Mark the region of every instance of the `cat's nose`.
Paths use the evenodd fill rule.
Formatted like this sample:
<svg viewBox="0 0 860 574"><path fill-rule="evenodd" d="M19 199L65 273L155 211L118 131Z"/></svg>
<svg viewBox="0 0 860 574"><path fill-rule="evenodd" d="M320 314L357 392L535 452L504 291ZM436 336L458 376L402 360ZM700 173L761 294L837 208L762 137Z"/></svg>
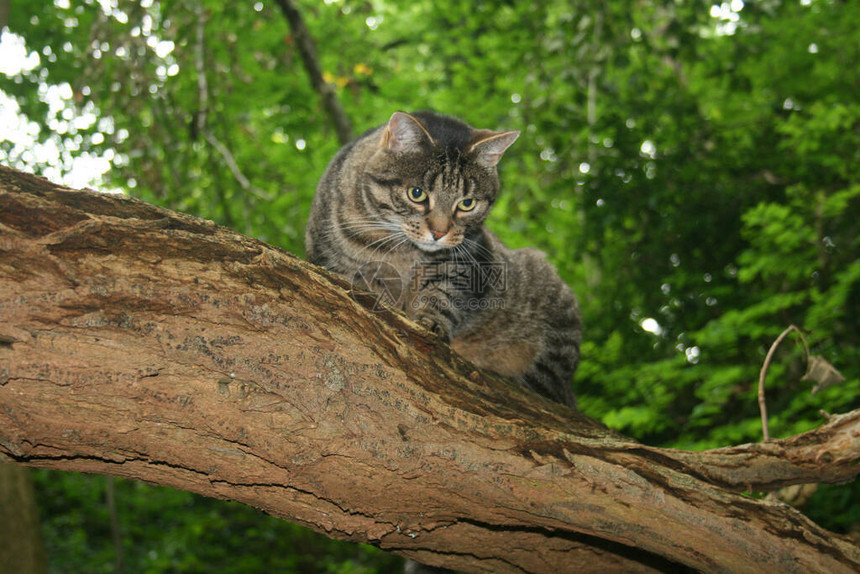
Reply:
<svg viewBox="0 0 860 574"><path fill-rule="evenodd" d="M434 240L438 240L445 236L447 233L447 231L440 231L433 228L429 228L429 230Z"/></svg>

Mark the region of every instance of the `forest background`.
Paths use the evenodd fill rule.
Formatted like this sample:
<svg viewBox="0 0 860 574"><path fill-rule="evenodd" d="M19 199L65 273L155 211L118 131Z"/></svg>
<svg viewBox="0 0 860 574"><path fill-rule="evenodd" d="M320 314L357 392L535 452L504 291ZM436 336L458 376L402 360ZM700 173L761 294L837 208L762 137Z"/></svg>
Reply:
<svg viewBox="0 0 860 574"><path fill-rule="evenodd" d="M523 131L501 164L502 191L488 225L511 246L542 248L580 298L586 326L582 363L573 385L583 412L647 444L701 449L762 440L756 388L764 358L774 340L792 323L802 330L811 352L827 359L846 379L812 395L804 343L795 332L779 347L767 373L770 436L782 438L820 425L822 411L843 413L860 405L860 3L840 0L676 1L561 0L457 2L453 0L367 1L47 0L40 2L0 2L0 16L8 27L0 45L0 162L60 181L122 192L225 225L302 256L304 226L317 180L343 141L383 122L396 110L435 109L483 128ZM128 481L46 471L33 472L52 572L114 572L118 548L130 572L389 572L400 560L367 547L335 542L246 507ZM810 517L838 533L860 529L860 484L818 488L801 506ZM293 6L316 46L317 82L309 73L302 35L284 15ZM115 490L113 529L106 494Z"/></svg>

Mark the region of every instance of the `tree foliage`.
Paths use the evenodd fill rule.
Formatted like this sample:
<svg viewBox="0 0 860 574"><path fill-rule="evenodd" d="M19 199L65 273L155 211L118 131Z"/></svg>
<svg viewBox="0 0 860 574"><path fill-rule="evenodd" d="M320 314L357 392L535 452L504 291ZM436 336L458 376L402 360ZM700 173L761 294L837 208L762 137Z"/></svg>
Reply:
<svg viewBox="0 0 860 574"><path fill-rule="evenodd" d="M383 122L393 110L430 108L461 117L480 127L524 131L502 164L503 190L490 224L511 245L543 248L581 298L587 329L583 361L574 386L583 411L650 444L701 448L761 440L756 393L760 367L771 342L791 323L805 330L813 354L826 358L847 380L811 396L802 345L782 344L768 370L767 391L771 434L784 437L818 425L819 411L842 412L860 405L860 247L856 230L860 209L860 69L860 3L834 0L781 0L713 5L711 1L611 2L604 0L460 3L447 0L394 3L329 0L297 4L316 44L324 76L358 132ZM13 3L8 27L40 56L35 68L0 77L0 88L17 100L21 113L41 128L38 139L55 143L68 171L73 158L91 154L110 158L109 185L175 209L199 215L301 254L304 224L316 181L339 146L332 122L306 74L289 27L275 2L57 0L23 8ZM827 526L846 531L860 520L857 486L820 489L806 508ZM0 141L0 161L44 171L48 164L20 145ZM52 106L50 90L71 96Z"/></svg>

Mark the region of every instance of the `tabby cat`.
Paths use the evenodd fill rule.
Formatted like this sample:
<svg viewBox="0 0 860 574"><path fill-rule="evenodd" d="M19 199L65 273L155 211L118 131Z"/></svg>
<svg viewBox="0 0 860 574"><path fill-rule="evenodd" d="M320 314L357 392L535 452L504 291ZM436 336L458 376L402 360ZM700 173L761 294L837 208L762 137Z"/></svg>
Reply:
<svg viewBox="0 0 860 574"><path fill-rule="evenodd" d="M479 367L501 374L555 401L575 407L570 381L578 363L582 322L576 299L540 251L529 249L510 250L483 225L500 189L496 166L506 150L520 133L473 129L461 120L429 112L394 113L386 124L368 132L341 149L329 165L318 186L306 230L306 249L309 260L377 295L447 341L458 352Z"/></svg>

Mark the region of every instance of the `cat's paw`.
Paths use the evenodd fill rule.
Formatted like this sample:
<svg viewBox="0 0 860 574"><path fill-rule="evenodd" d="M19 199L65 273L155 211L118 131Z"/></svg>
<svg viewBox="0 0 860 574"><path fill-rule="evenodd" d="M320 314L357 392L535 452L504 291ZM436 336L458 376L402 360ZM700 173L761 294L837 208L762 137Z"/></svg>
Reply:
<svg viewBox="0 0 860 574"><path fill-rule="evenodd" d="M417 319L418 324L433 333L445 342L450 342L451 338L448 332L441 323L438 322L430 316L424 316Z"/></svg>

